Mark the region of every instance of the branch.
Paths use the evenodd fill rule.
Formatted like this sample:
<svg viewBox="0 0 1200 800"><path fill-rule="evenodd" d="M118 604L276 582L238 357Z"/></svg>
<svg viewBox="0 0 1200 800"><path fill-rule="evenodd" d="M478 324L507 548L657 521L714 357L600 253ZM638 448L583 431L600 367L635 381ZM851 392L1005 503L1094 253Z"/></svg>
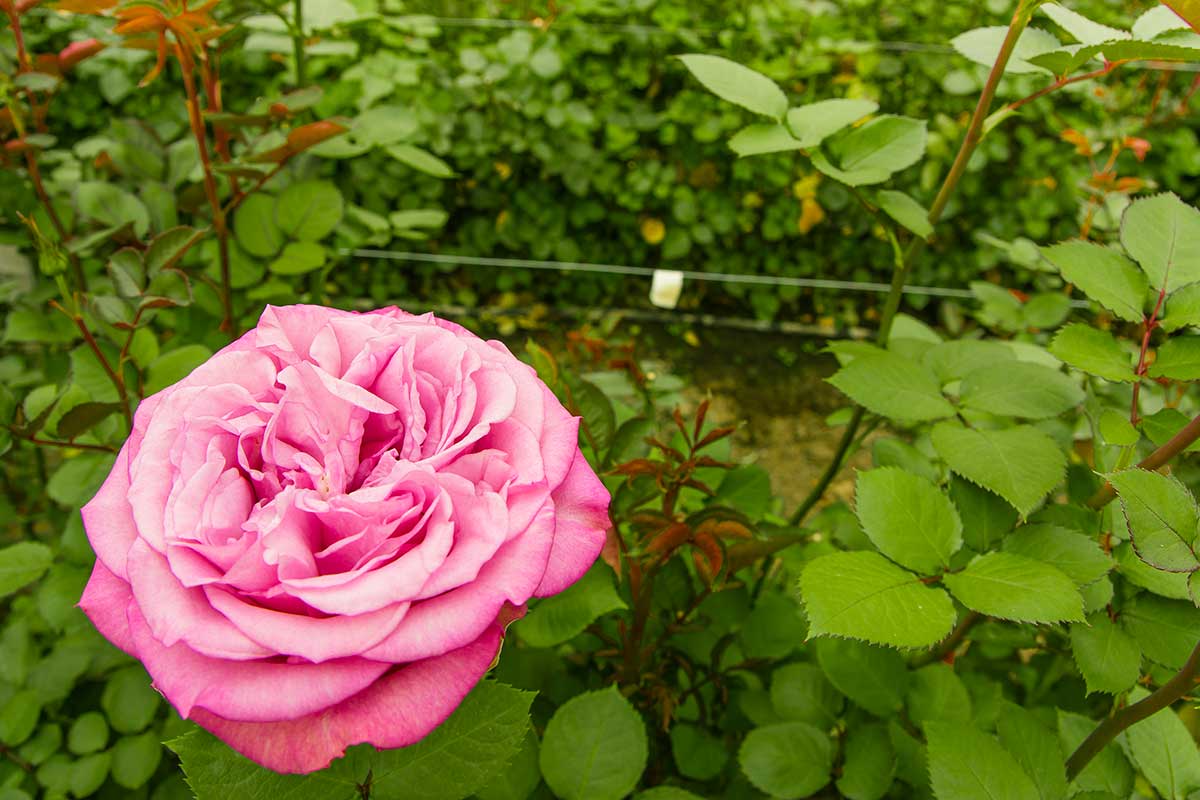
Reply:
<svg viewBox="0 0 1200 800"><path fill-rule="evenodd" d="M916 668L940 661L955 651L972 627L984 617L977 611L969 611L958 623L946 639L941 642L939 646L918 657L911 662L910 667Z"/></svg>
<svg viewBox="0 0 1200 800"><path fill-rule="evenodd" d="M1187 424L1172 438L1136 465L1137 468L1154 471L1164 465L1200 438L1200 414ZM1099 509L1116 497L1115 488L1107 481L1104 486L1099 490L1088 500L1087 504L1090 508Z"/></svg>
<svg viewBox="0 0 1200 800"><path fill-rule="evenodd" d="M1178 673L1154 692L1133 705L1127 706L1102 722L1079 746L1066 762L1068 782L1073 780L1096 755L1124 730L1164 709L1185 696L1195 683L1200 672L1200 644L1198 644Z"/></svg>

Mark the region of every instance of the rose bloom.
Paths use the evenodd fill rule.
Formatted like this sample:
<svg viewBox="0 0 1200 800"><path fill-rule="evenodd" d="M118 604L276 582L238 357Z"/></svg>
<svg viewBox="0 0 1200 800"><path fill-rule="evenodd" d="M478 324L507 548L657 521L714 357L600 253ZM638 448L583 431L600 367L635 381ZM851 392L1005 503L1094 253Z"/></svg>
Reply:
<svg viewBox="0 0 1200 800"><path fill-rule="evenodd" d="M248 757L278 772L307 772L322 768L356 742L389 749L415 743L442 722L495 662L505 626L530 598L551 595L574 583L597 558L605 538L609 495L580 454L577 423L529 368L497 342L485 342L454 323L392 309L360 314L310 305L266 309L257 326L181 381L140 403L130 436L102 488L82 511L87 534L99 558L79 605L108 639L144 664L156 688L180 711Z"/></svg>

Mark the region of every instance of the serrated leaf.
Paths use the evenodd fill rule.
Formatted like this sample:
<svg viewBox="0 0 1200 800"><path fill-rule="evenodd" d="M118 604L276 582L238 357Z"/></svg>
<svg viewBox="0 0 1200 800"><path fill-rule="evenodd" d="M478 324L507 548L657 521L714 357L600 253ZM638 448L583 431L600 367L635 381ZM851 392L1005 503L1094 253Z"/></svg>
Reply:
<svg viewBox="0 0 1200 800"><path fill-rule="evenodd" d="M632 791L645 767L648 755L645 727L641 717L615 687L578 695L560 706L546 727L540 754L541 769L546 782L558 797L568 800L620 800Z"/></svg>
<svg viewBox="0 0 1200 800"><path fill-rule="evenodd" d="M995 63L1008 30L1007 26L989 26L967 31L953 38L950 43L959 53L975 63L989 67ZM1030 63L1031 58L1059 48L1061 44L1053 34L1037 28L1029 27L1023 31L1005 68L1005 72L1017 74L1047 72L1043 68Z"/></svg>
<svg viewBox="0 0 1200 800"><path fill-rule="evenodd" d="M893 466L936 484L941 478L938 469L927 456L911 445L897 438L881 438L876 440L872 446L872 460L877 467Z"/></svg>
<svg viewBox="0 0 1200 800"><path fill-rule="evenodd" d="M1187 573L1167 572L1154 568L1138 557L1130 542L1123 542L1112 550L1118 567L1118 571L1127 582L1163 597L1182 600L1188 600Z"/></svg>
<svg viewBox="0 0 1200 800"><path fill-rule="evenodd" d="M0 549L0 597L6 596L39 579L49 567L53 559L53 552L45 545L34 542L19 542Z"/></svg>
<svg viewBox="0 0 1200 800"><path fill-rule="evenodd" d="M1131 261L1114 248L1080 240L1072 240L1041 249L1041 254L1057 268L1064 279L1077 287L1085 294L1124 320L1138 322L1143 318L1142 304L1149 286L1146 275Z"/></svg>
<svg viewBox="0 0 1200 800"><path fill-rule="evenodd" d="M1157 350L1155 360L1146 373L1153 378L1165 378L1183 381L1193 381L1200 380L1200 336L1178 336L1170 339Z"/></svg>
<svg viewBox="0 0 1200 800"><path fill-rule="evenodd" d="M1104 747L1080 773L1073 782L1072 786L1079 789L1106 792L1115 797L1128 798L1134 786L1134 773L1127 760L1115 742ZM1058 709L1057 718L1059 739L1064 753L1072 753L1096 727L1096 721L1084 716Z"/></svg>
<svg viewBox="0 0 1200 800"><path fill-rule="evenodd" d="M1127 750L1132 760L1162 797L1171 800L1181 800L1193 796L1194 791L1200 789L1200 748L1185 724L1170 706L1129 727L1123 734ZM1130 693L1129 702L1137 702L1149 694L1146 690L1139 688Z"/></svg>
<svg viewBox="0 0 1200 800"><path fill-rule="evenodd" d="M1020 527L1006 538L1003 545L1004 551L1053 565L1079 586L1090 584L1107 574L1113 567L1112 559L1107 555L1096 540L1082 533L1054 525L1044 524L1034 524Z"/></svg>
<svg viewBox="0 0 1200 800"><path fill-rule="evenodd" d="M957 599L969 608L989 616L1025 622L1083 621L1083 601L1074 583L1061 571L1047 564L1007 552L994 552L977 557L961 571L944 576L944 583Z"/></svg>
<svg viewBox="0 0 1200 800"><path fill-rule="evenodd" d="M1160 322L1160 328L1169 333L1187 327L1200 325L1200 282L1177 290L1167 298L1163 318Z"/></svg>
<svg viewBox="0 0 1200 800"><path fill-rule="evenodd" d="M1011 349L998 342L986 340L951 340L933 346L922 355L922 364L933 370L943 385L961 379L976 369L1003 361L1016 361L1016 355Z"/></svg>
<svg viewBox="0 0 1200 800"><path fill-rule="evenodd" d="M883 190L878 193L878 201L880 208L897 222L921 238L926 239L933 234L933 226L929 219L928 210L915 200L905 193L891 190Z"/></svg>
<svg viewBox="0 0 1200 800"><path fill-rule="evenodd" d="M1140 440L1140 433L1129 421L1127 415L1114 409L1108 408L1102 412L1098 424L1100 434L1105 443L1118 446L1127 446L1135 444Z"/></svg>
<svg viewBox="0 0 1200 800"><path fill-rule="evenodd" d="M1153 661L1170 669L1181 668L1200 639L1200 610L1188 601L1172 600L1142 593L1136 597L1122 610L1119 621L1138 643L1144 655Z"/></svg>
<svg viewBox="0 0 1200 800"><path fill-rule="evenodd" d="M559 594L540 600L526 616L514 624L512 628L523 641L534 647L549 647L568 640L579 634L591 623L603 614L626 607L614 588L612 568L602 561L597 561L580 580Z"/></svg>
<svg viewBox="0 0 1200 800"><path fill-rule="evenodd" d="M1033 781L1038 790L1041 800L1058 800L1068 795L1064 761L1061 746L1055 732L1041 722L1031 711L1009 702L1003 702L997 720L997 732L1000 743L1015 759L1023 770Z"/></svg>
<svg viewBox="0 0 1200 800"><path fill-rule="evenodd" d="M1000 542L1016 523L1019 516L1017 511L1006 501L997 495L955 475L951 481L949 494L959 512L960 517L971 521L964 528L963 534L964 540L970 547L978 552L986 552Z"/></svg>
<svg viewBox="0 0 1200 800"><path fill-rule="evenodd" d="M956 618L949 598L942 590L926 586L915 575L896 566L878 554L869 552L839 552L820 557L810 562L803 571L800 581L801 592L808 611L811 636L828 635L843 636L901 648L927 647L941 640L951 629Z"/></svg>
<svg viewBox="0 0 1200 800"><path fill-rule="evenodd" d="M1088 693L1100 692L1118 694L1130 688L1139 678L1141 670L1141 650L1136 640L1110 619L1106 612L1101 611L1089 617L1086 624L1074 624L1070 626L1072 654L1085 680Z"/></svg>
<svg viewBox="0 0 1200 800"><path fill-rule="evenodd" d="M939 382L932 372L916 362L893 353L885 353L880 355L857 358L838 371L829 381L853 400L873 412L892 419L919 421L938 419L954 415L955 409L942 395Z"/></svg>
<svg viewBox="0 0 1200 800"><path fill-rule="evenodd" d="M1013 756L992 737L969 725L956 723L934 722L926 726L931 782L935 796L940 800L1040 800L1038 789Z"/></svg>
<svg viewBox="0 0 1200 800"><path fill-rule="evenodd" d="M1174 572L1190 572L1200 568L1200 561L1194 551L1200 518L1194 498L1178 479L1142 469L1130 469L1104 476L1117 491L1134 548L1140 558L1158 569Z"/></svg>
<svg viewBox="0 0 1200 800"><path fill-rule="evenodd" d="M952 667L944 663L935 663L924 666L912 673L911 685L906 698L906 707L911 721L920 729L930 722L944 722L969 723L972 717L971 699L966 687Z"/></svg>
<svg viewBox="0 0 1200 800"><path fill-rule="evenodd" d="M1040 419L1057 416L1083 402L1085 394L1070 378L1058 371L1038 364L1017 362L982 367L970 373L963 379L960 390L960 401L967 408L1000 416Z"/></svg>
<svg viewBox="0 0 1200 800"><path fill-rule="evenodd" d="M739 751L739 761L743 771L753 785L776 798L804 798L813 794L830 782L833 763L833 744L827 735L811 725L801 722L785 722L753 729L746 737Z"/></svg>
<svg viewBox="0 0 1200 800"><path fill-rule="evenodd" d="M823 173L850 186L870 185L885 181L894 173L915 164L924 155L927 138L926 121L894 115L884 115L829 141L826 152L820 150L812 155L813 164Z"/></svg>
<svg viewBox="0 0 1200 800"><path fill-rule="evenodd" d="M886 796L893 783L896 766L896 757L886 726L876 723L856 725L847 731L844 748L844 755L841 773L836 782L839 793L849 800L880 800Z"/></svg>
<svg viewBox="0 0 1200 800"><path fill-rule="evenodd" d="M815 641L816 656L821 669L831 683L857 705L877 716L886 718L894 715L902 709L910 678L910 674L903 656L895 650L849 639L823 638Z"/></svg>
<svg viewBox="0 0 1200 800"><path fill-rule="evenodd" d="M962 545L962 524L953 505L944 493L927 480L894 467L884 467L859 473L856 491L856 511L865 533L882 553L903 566L928 575L948 569L951 557Z"/></svg>
<svg viewBox="0 0 1200 800"><path fill-rule="evenodd" d="M973 430L954 423L940 423L932 430L932 441L935 449L953 471L1004 498L1022 515L1027 515L1063 478L1066 468L1066 457L1054 440L1039 430L1025 425L1002 430Z"/></svg>
<svg viewBox="0 0 1200 800"><path fill-rule="evenodd" d="M1131 361L1131 357L1109 332L1095 328L1085 323L1073 323L1061 329L1049 347L1051 353L1066 363L1085 372L1116 382L1133 382L1137 380Z"/></svg>
<svg viewBox="0 0 1200 800"><path fill-rule="evenodd" d="M1166 32L1180 30L1187 30L1189 24L1166 5L1157 5L1137 17L1132 26L1131 31L1135 39L1146 41Z"/></svg>
<svg viewBox="0 0 1200 800"><path fill-rule="evenodd" d="M1123 215L1121 227L1121 242L1126 251L1137 261L1149 279L1151 287L1165 291L1169 294L1182 287L1200 281L1200 211L1186 204L1171 192L1133 201Z"/></svg>
<svg viewBox="0 0 1200 800"><path fill-rule="evenodd" d="M762 115L778 120L782 118L788 109L786 94L771 79L745 66L721 57L701 54L689 54L677 56L702 85L720 98Z"/></svg>
<svg viewBox="0 0 1200 800"><path fill-rule="evenodd" d="M1097 23L1078 13L1055 3L1045 3L1038 8L1083 45L1088 45L1132 38L1130 32Z"/></svg>

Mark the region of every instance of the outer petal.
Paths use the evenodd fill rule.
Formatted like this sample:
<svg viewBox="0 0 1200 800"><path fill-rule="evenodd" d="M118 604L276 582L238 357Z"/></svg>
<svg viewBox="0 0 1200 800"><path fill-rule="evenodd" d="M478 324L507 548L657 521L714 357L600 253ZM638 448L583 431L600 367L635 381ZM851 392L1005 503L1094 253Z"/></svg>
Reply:
<svg viewBox="0 0 1200 800"><path fill-rule="evenodd" d="M137 659L138 655L127 618L127 610L133 599L132 593L127 583L108 569L102 561L97 560L79 603L80 607L103 636L126 653Z"/></svg>
<svg viewBox="0 0 1200 800"><path fill-rule="evenodd" d="M557 524L553 539L553 544L545 574L535 592L535 596L544 597L561 592L580 578L598 557L604 544L606 532L610 524L607 512L611 496L587 463L581 452L577 452L570 470L560 486L552 494L556 509Z"/></svg>
<svg viewBox="0 0 1200 800"><path fill-rule="evenodd" d="M97 493L82 509L84 527L92 547L99 559L112 573L120 578L127 578L126 565L127 554L137 537L137 531L127 496L129 489L129 451L132 445L128 441L122 448L106 480Z"/></svg>
<svg viewBox="0 0 1200 800"><path fill-rule="evenodd" d="M380 748L402 747L416 743L444 721L488 670L499 648L501 629L494 622L473 643L443 655L404 666L347 700L325 711L285 722L265 723L232 722L198 708L192 718L246 757L280 773L308 773L325 767L353 744L368 742Z"/></svg>
<svg viewBox="0 0 1200 800"><path fill-rule="evenodd" d="M527 600L541 580L550 550L554 511L547 505L522 535L504 544L471 583L436 597L414 603L405 618L390 636L374 648L363 653L364 657L399 663L425 659L463 646L477 637L496 619L506 601L519 606Z"/></svg>
<svg viewBox="0 0 1200 800"><path fill-rule="evenodd" d="M203 656L181 643L166 648L155 639L139 609L131 604L129 611L129 622L138 654L158 689L184 717L190 717L198 706L228 719L251 722L273 722L297 719L333 706L363 690L386 672L390 665L357 658L316 664L255 661L232 662Z"/></svg>

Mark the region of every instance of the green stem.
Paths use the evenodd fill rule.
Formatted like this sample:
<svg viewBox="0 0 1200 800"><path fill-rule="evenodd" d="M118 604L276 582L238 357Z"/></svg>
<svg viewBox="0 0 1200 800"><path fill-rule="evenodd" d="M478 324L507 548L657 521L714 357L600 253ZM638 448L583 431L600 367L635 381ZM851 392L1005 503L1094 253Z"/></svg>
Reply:
<svg viewBox="0 0 1200 800"><path fill-rule="evenodd" d="M1133 705L1127 706L1102 722L1079 746L1066 762L1068 781L1073 780L1095 756L1124 730L1166 708L1184 697L1195 684L1200 671L1200 644L1198 644L1178 673L1154 692Z"/></svg>
<svg viewBox="0 0 1200 800"><path fill-rule="evenodd" d="M128 395L124 380L115 370L99 346L97 341L80 314L69 312L55 301L50 304L69 317L78 329L115 388L119 398L123 415L130 430L132 430L132 413L130 409Z"/></svg>
<svg viewBox="0 0 1200 800"><path fill-rule="evenodd" d="M293 47L296 75L296 88L303 88L307 83L306 65L305 42L303 16L303 0L293 0L294 18L294 28L292 32Z"/></svg>
<svg viewBox="0 0 1200 800"><path fill-rule="evenodd" d="M1172 438L1137 464L1137 468L1153 471L1164 465L1200 438L1200 414L1194 418ZM1115 498L1116 494L1114 487L1108 482L1089 499L1087 505L1094 509L1099 509Z"/></svg>
<svg viewBox="0 0 1200 800"><path fill-rule="evenodd" d="M985 123L1001 79L1019 38L1030 20L1031 4L1023 0L1014 13L1000 51L984 86L957 155L930 208L928 218L934 226L941 220L950 199L966 171L970 159L983 137ZM916 259L922 250L925 240L915 236L898 261L894 270L890 289L885 301L875 342L882 347L886 346L903 294L903 289ZM818 502L841 468L842 460L853 441L865 413L861 407L855 410L839 444L835 455L812 491L789 520L792 525L798 525Z"/></svg>

